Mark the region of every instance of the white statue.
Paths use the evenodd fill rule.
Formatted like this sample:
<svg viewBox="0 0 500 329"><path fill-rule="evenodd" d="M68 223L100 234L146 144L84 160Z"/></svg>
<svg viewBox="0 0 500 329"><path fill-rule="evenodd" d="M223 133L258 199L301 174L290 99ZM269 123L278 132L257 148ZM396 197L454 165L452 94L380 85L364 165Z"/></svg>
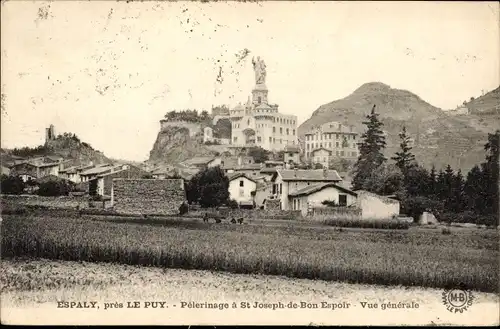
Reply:
<svg viewBox="0 0 500 329"><path fill-rule="evenodd" d="M265 84L266 74L266 66L263 60L260 59L259 55L256 60L252 57L252 63L254 68L256 84Z"/></svg>

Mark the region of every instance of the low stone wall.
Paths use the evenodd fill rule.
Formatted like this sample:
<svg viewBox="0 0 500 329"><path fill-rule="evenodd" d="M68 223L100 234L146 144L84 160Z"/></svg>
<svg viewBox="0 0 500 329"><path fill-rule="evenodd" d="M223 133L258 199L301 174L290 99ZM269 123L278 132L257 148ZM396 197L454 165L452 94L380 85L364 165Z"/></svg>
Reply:
<svg viewBox="0 0 500 329"><path fill-rule="evenodd" d="M315 220L336 219L359 219L362 217L362 213L361 209L353 207L319 207L317 208L312 208L312 213L310 217Z"/></svg>
<svg viewBox="0 0 500 329"><path fill-rule="evenodd" d="M89 201L88 196L84 195L72 196L68 196L50 197L34 195L6 195L2 194L1 197L2 209L7 208L10 206L23 205L36 206L40 206L49 208L70 209L75 209L78 205L81 209L89 207Z"/></svg>
<svg viewBox="0 0 500 329"><path fill-rule="evenodd" d="M158 214L165 215L178 214L180 206L186 199L183 179L131 179L113 178L112 195L112 203L114 211L125 214L132 214L136 215L145 214Z"/></svg>
<svg viewBox="0 0 500 329"><path fill-rule="evenodd" d="M269 211L281 210L281 200L279 199L265 199L264 206L265 209Z"/></svg>
<svg viewBox="0 0 500 329"><path fill-rule="evenodd" d="M218 210L212 209L197 209L199 210L190 211L188 216L199 217L203 217L205 213L212 215L218 216L222 216L228 218L239 218L241 217L253 219L269 219L292 220L296 220L302 218L301 211L291 211L256 209L222 209Z"/></svg>

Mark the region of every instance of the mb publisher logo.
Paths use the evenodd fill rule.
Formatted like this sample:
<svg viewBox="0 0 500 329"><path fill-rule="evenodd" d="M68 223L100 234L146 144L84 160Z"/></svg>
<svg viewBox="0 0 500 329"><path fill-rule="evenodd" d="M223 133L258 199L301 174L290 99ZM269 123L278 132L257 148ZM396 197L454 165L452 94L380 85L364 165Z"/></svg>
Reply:
<svg viewBox="0 0 500 329"><path fill-rule="evenodd" d="M446 306L447 310L453 313L462 313L468 309L472 304L474 298L469 290L467 291L459 289L454 289L452 290L446 290L442 293L442 297L443 303Z"/></svg>

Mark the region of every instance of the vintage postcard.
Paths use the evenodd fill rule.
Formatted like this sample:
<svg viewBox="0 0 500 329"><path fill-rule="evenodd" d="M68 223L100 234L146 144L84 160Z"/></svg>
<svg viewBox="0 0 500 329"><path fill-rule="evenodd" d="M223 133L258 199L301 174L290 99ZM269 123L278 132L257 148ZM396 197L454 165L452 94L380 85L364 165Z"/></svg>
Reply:
<svg viewBox="0 0 500 329"><path fill-rule="evenodd" d="M1 224L0 316L1 324L33 325L438 325L499 325L499 264L500 6L494 2L135 1L1 1Z"/></svg>

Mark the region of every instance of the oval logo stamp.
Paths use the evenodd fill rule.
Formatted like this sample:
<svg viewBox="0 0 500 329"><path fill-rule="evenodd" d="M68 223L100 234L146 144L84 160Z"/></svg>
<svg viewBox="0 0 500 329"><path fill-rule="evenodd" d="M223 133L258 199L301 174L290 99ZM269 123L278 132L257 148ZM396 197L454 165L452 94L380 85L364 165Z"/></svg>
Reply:
<svg viewBox="0 0 500 329"><path fill-rule="evenodd" d="M458 289L452 289L446 290L442 293L442 303L446 306L447 310L453 313L462 313L468 309L472 305L474 298L471 292L466 290Z"/></svg>

